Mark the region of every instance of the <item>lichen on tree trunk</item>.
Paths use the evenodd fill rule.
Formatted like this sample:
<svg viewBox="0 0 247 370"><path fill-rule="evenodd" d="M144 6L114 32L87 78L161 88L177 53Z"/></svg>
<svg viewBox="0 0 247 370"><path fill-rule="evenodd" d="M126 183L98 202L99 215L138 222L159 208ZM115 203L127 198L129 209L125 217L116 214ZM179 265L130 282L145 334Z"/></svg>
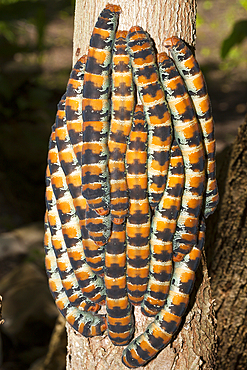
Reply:
<svg viewBox="0 0 247 370"><path fill-rule="evenodd" d="M167 370L175 370L200 369L207 370L215 369L216 339L214 313L209 281L205 259L203 255L202 264L197 274L197 280L191 298L191 303L183 320L182 330L180 329L173 342L145 367L146 370L156 369ZM139 25L149 32L155 42L157 50L161 52L165 38L175 35L181 37L193 48L195 43L196 0L116 0L111 2L120 5L122 9L120 20L119 29L128 29L134 25ZM121 362L123 347L114 347L105 333L102 337L87 339L78 334L67 324L68 341L67 370L106 370L110 369L123 370L127 369ZM91 33L97 17L106 4L112 1L102 0L76 0L73 62L86 53ZM142 315L139 308L135 308L136 331L135 336L139 335L153 319L149 319Z"/></svg>
<svg viewBox="0 0 247 370"><path fill-rule="evenodd" d="M247 227L246 219L247 215L247 116L246 121L239 129L238 135L233 145L222 153L219 158L218 165L218 169L219 187L221 200L218 208L215 214L210 218L207 226L206 243L206 251L208 259L209 272L211 279L212 294L215 299L216 303L215 309L218 323L217 332L219 338L218 361L218 370L245 370L247 367L247 323L246 319L247 311Z"/></svg>

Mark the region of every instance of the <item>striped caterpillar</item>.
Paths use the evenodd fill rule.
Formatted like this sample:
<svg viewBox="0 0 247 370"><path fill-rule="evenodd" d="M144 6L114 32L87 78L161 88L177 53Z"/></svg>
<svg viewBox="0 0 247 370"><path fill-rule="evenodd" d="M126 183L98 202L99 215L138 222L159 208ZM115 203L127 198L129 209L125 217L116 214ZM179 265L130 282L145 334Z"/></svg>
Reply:
<svg viewBox="0 0 247 370"><path fill-rule="evenodd" d="M204 212L206 218L207 217L214 212L217 206L219 199L216 177L215 154L214 124L210 100L207 91L205 80L198 64L191 51L182 40L176 37L173 37L165 40L165 45L168 51L171 55L182 78L193 102L196 112L198 118L200 123L205 145L207 165L206 167L207 171L207 178L206 193L205 208Z"/></svg>
<svg viewBox="0 0 247 370"><path fill-rule="evenodd" d="M157 208L156 209L152 219L152 224L150 240L150 270L147 291L142 304L142 313L147 316L155 316L163 306L166 300L169 291L171 275L172 275L172 261L173 251L172 240L176 226L181 203L181 196L183 192L184 182L184 165L181 151L175 139L174 140L171 149L171 154L166 187L163 195Z"/></svg>
<svg viewBox="0 0 247 370"><path fill-rule="evenodd" d="M106 329L113 344L119 346L128 345L123 352L123 363L130 368L143 366L170 342L179 326L188 304L204 242L205 226L204 218L213 212L217 204L218 198L215 170L213 122L204 80L198 65L190 51L181 40L175 37L166 40L165 44L171 60L164 52L156 57L154 45L149 36L140 26L132 27L129 32L117 30L120 7L108 4L98 18L91 37L88 55L81 57L72 70L65 94L58 105L56 120L50 139L46 177L46 197L45 236L46 268L51 291L58 308L75 330L85 336L101 335ZM133 305L141 305L142 314L155 317L143 334L131 341L134 333ZM100 306L106 304L106 316L97 314ZM143 105L136 105L137 93Z"/></svg>
<svg viewBox="0 0 247 370"><path fill-rule="evenodd" d="M108 152L107 141L109 126L110 101L109 103L110 87L109 69L111 63L112 49L120 10L120 6L108 5L101 13L95 25L91 39L85 68L83 92L82 106L83 112L83 134L82 169L82 194L87 199L88 205L96 211L100 215L106 215L109 211L109 195L110 191L108 177ZM107 241L99 240L103 243Z"/></svg>
<svg viewBox="0 0 247 370"><path fill-rule="evenodd" d="M172 138L170 115L168 109L163 88L159 80L159 75L157 66L155 62L155 55L151 40L146 32L140 27L136 26L131 28L127 36L128 44L128 51L130 55L133 71L134 80L142 103L144 108L145 115L148 125L148 130L149 134L148 139L148 190L150 206L154 209L157 205L161 197L165 187L169 161L169 155Z"/></svg>
<svg viewBox="0 0 247 370"><path fill-rule="evenodd" d="M198 239L198 244L188 253L183 261L179 262L175 262L169 293L165 305L156 316L153 322L147 327L146 331L130 343L123 353L123 363L130 368L135 368L144 365L160 351L168 345L177 329L179 328L182 316L186 310L189 300L189 295L192 289L195 278L195 272L200 261L201 253L204 244L205 232L205 223L203 219L201 221Z"/></svg>
<svg viewBox="0 0 247 370"><path fill-rule="evenodd" d="M145 120L145 116L143 112L143 107L137 105L135 109L132 128L130 133L126 156L126 161L127 183L129 191L129 211L126 228L127 238L127 250L126 248L127 260L126 272L127 278L127 289L130 302L134 305L138 305L142 302L147 286L149 271L149 257L150 249L149 245L150 223L150 212L147 191L147 183L148 181L146 164L147 162L147 126Z"/></svg>
<svg viewBox="0 0 247 370"><path fill-rule="evenodd" d="M123 223L128 212L128 191L125 173L125 164L124 160L125 156L128 138L130 131L132 122L134 106L135 102L134 89L132 78L132 74L129 56L127 52L127 45L126 40L127 32L123 31L117 31L116 38L113 50L112 67L112 76L111 115L109 135L108 139L109 157L108 168L109 166L110 184L110 204L112 221L115 223Z"/></svg>
<svg viewBox="0 0 247 370"><path fill-rule="evenodd" d="M158 55L158 63L160 72L160 76L166 93L166 97L170 109L174 130L174 135L182 153L185 172L185 180L180 211L177 221L177 227L173 239L173 248L174 252L173 257L174 261L179 261L185 256L196 243L199 218L202 206L205 180L205 163L204 152L199 124L192 105L190 98L184 85L181 77L177 71L171 59L164 53Z"/></svg>

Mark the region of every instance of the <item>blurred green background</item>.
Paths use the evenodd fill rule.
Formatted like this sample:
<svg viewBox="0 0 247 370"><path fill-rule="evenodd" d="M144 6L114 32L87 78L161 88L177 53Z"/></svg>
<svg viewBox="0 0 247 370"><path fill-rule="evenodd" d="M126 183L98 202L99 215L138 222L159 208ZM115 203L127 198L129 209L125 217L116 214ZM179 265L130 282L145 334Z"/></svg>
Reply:
<svg viewBox="0 0 247 370"><path fill-rule="evenodd" d="M44 212L44 179L49 135L55 116L57 104L66 87L66 83L70 72L72 56L73 19L74 5L73 0L1 0L0 7L0 123L1 127L0 138L0 232L10 230L23 224L38 220L42 220Z"/></svg>

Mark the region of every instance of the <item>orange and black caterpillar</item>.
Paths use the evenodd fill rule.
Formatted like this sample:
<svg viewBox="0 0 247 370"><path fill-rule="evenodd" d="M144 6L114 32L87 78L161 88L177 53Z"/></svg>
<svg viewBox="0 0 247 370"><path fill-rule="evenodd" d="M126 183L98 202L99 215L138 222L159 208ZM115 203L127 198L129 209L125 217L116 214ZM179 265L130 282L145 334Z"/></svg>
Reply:
<svg viewBox="0 0 247 370"><path fill-rule="evenodd" d="M193 102L196 112L198 118L200 123L203 136L206 153L207 185L206 183L205 211L204 209L205 218L214 212L218 204L219 198L216 176L215 151L214 126L211 105L207 90L206 84L198 63L190 50L182 40L176 37L172 37L165 40L165 46L173 59Z"/></svg>
<svg viewBox="0 0 247 370"><path fill-rule="evenodd" d="M83 137L82 160L82 194L87 199L88 205L100 215L106 215L109 211L110 195L108 165L108 149L107 142L109 126L110 103L109 99L110 93L110 78L109 73L112 56L112 49L119 17L120 7L112 5L107 5L100 15L95 25L91 39L86 64L84 78L82 106L83 112ZM105 239L100 241L105 244Z"/></svg>
<svg viewBox="0 0 247 370"><path fill-rule="evenodd" d="M49 224L52 236L58 241L56 245L59 249L61 244L64 241L66 245L69 258L79 285L82 290L84 295L91 300L97 303L105 300L105 296L104 287L102 279L94 274L93 272L86 262L82 241L79 219L76 213L72 197L69 191L65 175L60 164L58 151L55 138L55 128L53 125L53 130L51 135L48 156L48 168L46 176L47 181L46 200Z"/></svg>
<svg viewBox="0 0 247 370"><path fill-rule="evenodd" d="M66 121L67 128L69 137L78 161L80 167L82 163L82 130L83 126L82 111L82 98L83 86L84 74L86 62L86 56L82 56L76 63L73 68L71 72L66 91L66 101L65 105Z"/></svg>
<svg viewBox="0 0 247 370"><path fill-rule="evenodd" d="M114 345L125 345L129 343L134 331L134 323L133 310L128 297L126 283L126 222L119 224L113 223L111 235L105 248L105 273L104 280L106 288L106 303L108 335Z"/></svg>
<svg viewBox="0 0 247 370"><path fill-rule="evenodd" d="M169 290L172 273L172 267L173 247L172 242L176 228L177 220L181 205L181 198L183 193L184 183L184 165L181 151L175 139L174 139L172 144L170 162L168 172L166 188L152 218L152 222L150 238L150 269L147 292L142 303L142 313L147 316L154 316L158 313L165 303Z"/></svg>
<svg viewBox="0 0 247 370"><path fill-rule="evenodd" d="M187 305L194 278L194 272L199 261L203 230L202 225L198 236L198 224L204 209L201 199L204 194L205 176L202 166L201 143L205 142L208 175L205 213L213 211L217 197L215 192L207 192L215 185L212 157L214 146L210 129L211 121L204 127L210 128L206 135L198 136L198 124L188 120L187 111L192 112L190 99L184 92L186 83L195 83L193 73L185 56L180 57L187 66L182 68L183 79L178 75L176 79L171 74L171 66L159 71L153 46L148 35L139 27L131 28L126 46L126 31L115 32L120 7L110 5L103 10L94 29L86 67L86 57L82 57L73 68L66 92L59 105L56 122L51 139L47 175L47 211L45 225L46 268L52 293L58 307L73 327L85 336L100 335L108 326L108 336L115 345L126 345L130 341L134 331L133 305L142 304L142 312L148 316L156 316L153 322L142 335L128 345L124 353L123 362L128 367L143 366L170 342L179 325ZM133 125L132 119L136 96L135 84L144 106L145 118L141 107L137 106ZM105 298L107 317L94 314L104 302ZM179 70L179 60L174 57L175 65ZM148 196L151 203L152 212L149 212ZM170 106L169 111L165 99L165 95ZM193 147L195 139L199 147ZM126 188L125 170L128 183ZM183 94L178 88L182 85ZM186 73L193 79L188 80ZM88 163L94 157L95 162ZM162 155L165 161L161 163ZM126 149L129 135L127 154Z"/></svg>
<svg viewBox="0 0 247 370"><path fill-rule="evenodd" d="M204 245L205 231L205 223L202 218L200 226L198 238L198 244L194 246L190 252L186 255L183 261L174 263L173 273L169 293L164 307L156 316L154 320L147 328L145 332L131 342L125 350L124 349L122 360L126 367L133 368L143 366L155 356L160 351L168 345L172 339L174 334L178 329L189 302L189 295L191 292L195 279L195 274L201 258L201 252Z"/></svg>
<svg viewBox="0 0 247 370"><path fill-rule="evenodd" d="M73 199L74 208L79 219L85 256L88 264L96 274L102 275L104 267L104 250L102 246L95 244L94 240L98 238L98 233L94 233L87 226L88 220L86 217L86 212L87 206L86 201L82 194L82 189L81 168L69 135L66 112L67 94L65 94L62 98L59 104L56 118L55 133L56 147L54 143L54 149L55 151L57 146L59 162L56 162L56 166L60 166L60 163L65 176L69 191ZM70 99L69 111L71 116L74 111L75 118L77 116L76 111L72 110L73 106ZM100 218L100 238L104 230L102 227L103 220ZM108 225L104 225L106 230Z"/></svg>
<svg viewBox="0 0 247 370"><path fill-rule="evenodd" d="M126 154L126 175L129 192L129 211L126 228L127 236L127 265L126 269L127 281L127 289L130 302L134 305L139 305L142 301L147 287L149 272L149 259L150 249L149 245L150 225L150 212L148 199L147 186L148 181L147 172L147 126L142 106L136 105L135 111Z"/></svg>
<svg viewBox="0 0 247 370"><path fill-rule="evenodd" d="M174 130L174 135L182 153L185 173L185 180L180 211L177 221L176 231L173 238L173 261L181 261L185 254L196 244L197 240L199 218L202 210L205 182L205 156L200 127L190 98L185 87L182 79L173 62L165 53L158 54L158 61L161 80L163 84L171 114Z"/></svg>
<svg viewBox="0 0 247 370"><path fill-rule="evenodd" d="M45 234L44 238L45 258L45 262L46 270L49 282L49 286L57 307L61 313L74 329L84 336L89 337L100 335L106 330L106 321L104 316L95 314L99 309L99 304L94 304L84 296L80 297L80 304L71 303L71 297L70 293L66 287L66 283L62 280L60 272L58 267L57 260L52 244L52 238L50 228L48 222L47 212L46 214L45 219Z"/></svg>
<svg viewBox="0 0 247 370"><path fill-rule="evenodd" d="M159 74L156 62L156 58L152 42L148 34L140 27L136 26L131 28L127 36L128 48L132 64L134 81L136 85L144 109L145 115L148 125L148 189L148 193L150 206L154 209L157 205L164 191L166 182L169 160L169 156L172 139L172 134L170 114L168 108L165 98L165 93L159 79Z"/></svg>
<svg viewBox="0 0 247 370"><path fill-rule="evenodd" d="M135 100L134 90L130 60L127 50L127 46L126 41L127 31L117 31L116 38L113 50L112 67L112 84L111 107L111 117L108 141L109 155L109 159L108 163L110 179L110 198L111 218L114 223L123 223L128 212L128 192L125 173L125 157L127 142L131 127Z"/></svg>

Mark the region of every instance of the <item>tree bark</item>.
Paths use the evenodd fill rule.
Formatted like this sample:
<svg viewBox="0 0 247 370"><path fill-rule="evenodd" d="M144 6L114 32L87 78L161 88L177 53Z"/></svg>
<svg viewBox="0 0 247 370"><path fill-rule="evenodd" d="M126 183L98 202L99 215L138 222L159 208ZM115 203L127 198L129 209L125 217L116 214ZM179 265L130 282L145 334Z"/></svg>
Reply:
<svg viewBox="0 0 247 370"><path fill-rule="evenodd" d="M215 362L217 342L215 328L216 324L208 274L205 260L205 256L203 256L201 265L197 273L197 280L191 296L191 302L183 321L182 330L175 336L175 340L144 368L148 370L155 369L170 370L174 369L178 370L199 369L208 370L215 369ZM139 25L149 32L155 42L157 50L161 52L165 38L175 35L181 37L193 48L195 43L196 0L116 0L112 3L121 5L122 11L120 18L119 29L128 29L134 25ZM67 324L68 341L67 370L90 370L127 369L121 362L123 347L115 347L110 341L106 334L100 337L95 337L91 339L87 339L78 334ZM100 12L109 1L105 0L77 0L75 13L73 64L82 55L87 53L91 33L96 20ZM139 308L135 308L136 331L135 337L144 331L147 326L153 319L149 319L142 315Z"/></svg>
<svg viewBox="0 0 247 370"><path fill-rule="evenodd" d="M215 309L218 323L217 332L219 338L218 361L217 359L218 370L245 370L247 366L247 294L247 225L246 221L247 211L247 116L246 121L239 129L238 135L232 147L222 152L219 158L218 165L218 180L221 201L215 214L210 218L207 226L206 245L206 249L209 271L211 278L212 295L216 303Z"/></svg>
<svg viewBox="0 0 247 370"><path fill-rule="evenodd" d="M120 15L119 30L129 30L133 25L138 25L148 32L154 40L158 52L163 51L163 44L165 39L175 35L180 37L193 47L195 46L196 30L196 0L114 0L112 3L122 6L122 14ZM99 14L107 3L111 3L111 0L77 0L75 10L74 32L73 43L73 66L82 54L86 54L93 28Z"/></svg>

